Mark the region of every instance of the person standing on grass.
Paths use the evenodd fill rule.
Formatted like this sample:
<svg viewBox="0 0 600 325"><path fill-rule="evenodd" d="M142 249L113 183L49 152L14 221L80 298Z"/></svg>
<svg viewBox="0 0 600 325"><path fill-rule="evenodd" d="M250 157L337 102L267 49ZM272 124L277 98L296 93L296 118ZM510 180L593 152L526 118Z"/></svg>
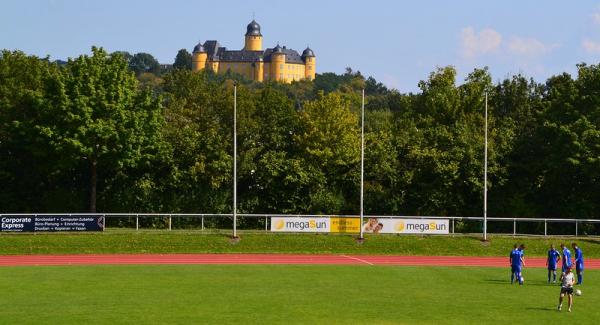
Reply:
<svg viewBox="0 0 600 325"><path fill-rule="evenodd" d="M562 283L561 284L561 289L559 297L559 301L558 310L561 311L562 307L563 298L565 294L568 295L568 312L572 312L573 296L574 276L571 270L571 266L567 267L565 272L563 272L560 279Z"/></svg>
<svg viewBox="0 0 600 325"><path fill-rule="evenodd" d="M547 255L547 259L546 264L548 271L548 283L550 283L552 277L552 283L556 283L556 272L557 264L560 259L560 253L555 249L554 245L551 245Z"/></svg>
<svg viewBox="0 0 600 325"><path fill-rule="evenodd" d="M577 277L577 285L581 285L583 280L583 272L584 268L583 255L581 248L580 249L576 243L572 243L572 248L574 249L575 255L575 265Z"/></svg>
<svg viewBox="0 0 600 325"><path fill-rule="evenodd" d="M572 266L571 255L571 253L565 245L564 243L561 243L560 248L561 246L562 262L562 271L563 273L567 271L566 270Z"/></svg>
<svg viewBox="0 0 600 325"><path fill-rule="evenodd" d="M514 247L509 256L509 262L511 266L511 284L513 284L516 276L516 279L521 286L523 284L521 272L524 264L523 256L523 252L521 248L519 248L515 243ZM520 246L524 248L523 244Z"/></svg>

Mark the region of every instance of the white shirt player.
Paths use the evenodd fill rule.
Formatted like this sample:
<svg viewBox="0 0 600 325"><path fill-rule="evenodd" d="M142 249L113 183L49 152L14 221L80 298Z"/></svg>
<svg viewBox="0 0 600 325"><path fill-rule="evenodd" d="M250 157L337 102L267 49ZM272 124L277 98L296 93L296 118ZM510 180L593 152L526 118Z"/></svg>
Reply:
<svg viewBox="0 0 600 325"><path fill-rule="evenodd" d="M569 288L573 287L574 279L574 273L572 272L568 272L570 273L563 273L562 276L562 287L565 288Z"/></svg>

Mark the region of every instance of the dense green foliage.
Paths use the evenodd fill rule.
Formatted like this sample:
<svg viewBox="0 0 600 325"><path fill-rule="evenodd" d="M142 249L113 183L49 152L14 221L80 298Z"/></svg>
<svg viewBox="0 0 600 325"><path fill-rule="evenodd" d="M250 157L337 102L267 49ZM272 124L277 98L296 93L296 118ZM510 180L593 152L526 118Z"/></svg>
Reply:
<svg viewBox="0 0 600 325"><path fill-rule="evenodd" d="M355 235L329 234L285 234L260 231L241 231L242 240L235 244L231 244L230 232L200 231L184 231L180 230L166 231L157 230L137 232L111 229L102 233L74 234L5 234L0 237L0 255L41 254L110 254L139 253L148 254L171 253L276 253L404 255L451 256L507 256L514 243L526 243L526 256L546 256L549 246L553 243L557 248L560 243L578 242L587 258L600 258L600 240L589 239L525 237L491 236L489 242L481 243L481 236L416 236L366 235L367 240L361 245L356 244Z"/></svg>
<svg viewBox="0 0 600 325"><path fill-rule="evenodd" d="M360 186L360 90L366 91L365 214L480 216L482 209L483 169L484 92L489 93L489 215L503 217L597 218L600 210L600 65L579 64L576 79L567 74L550 77L543 85L519 75L494 83L487 69L476 69L458 86L454 67L440 67L419 83L420 92L403 94L349 69L344 74L322 73L313 82L303 81L290 84L256 83L234 74L193 73L187 69L188 54L178 53L179 68L159 76L151 56L141 53L131 56L94 49L92 56L82 56L62 66L19 52L3 51L0 60L0 185L0 212L59 212L96 210L104 212L232 212L232 118L234 82L238 84L238 211L246 213L359 213ZM97 189L98 203L93 205L93 189Z"/></svg>
<svg viewBox="0 0 600 325"><path fill-rule="evenodd" d="M0 322L10 324L28 324L51 323L61 324L152 323L185 324L195 323L212 324L480 324L505 324L509 323L540 324L558 323L597 324L598 316L600 272L596 270L586 270L586 283L582 286L583 295L575 298L572 313L556 311L559 287L545 283L545 269L527 269L525 286L510 285L508 268L355 266L311 265L165 265L105 266L0 267L0 286L4 289L0 299Z"/></svg>

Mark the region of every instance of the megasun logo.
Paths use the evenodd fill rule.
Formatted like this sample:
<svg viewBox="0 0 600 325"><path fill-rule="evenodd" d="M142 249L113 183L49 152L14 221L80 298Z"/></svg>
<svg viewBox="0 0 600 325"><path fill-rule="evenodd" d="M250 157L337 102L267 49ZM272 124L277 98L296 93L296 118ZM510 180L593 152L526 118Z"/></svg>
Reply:
<svg viewBox="0 0 600 325"><path fill-rule="evenodd" d="M285 217L281 218L277 217L272 218L271 229L272 231L291 232L330 232L330 219L325 217Z"/></svg>
<svg viewBox="0 0 600 325"><path fill-rule="evenodd" d="M405 229L405 225L403 221L401 221L396 224L396 229L398 232L402 232Z"/></svg>
<svg viewBox="0 0 600 325"><path fill-rule="evenodd" d="M436 231L442 231L447 230L447 228L446 224L442 223L438 223L434 221L432 221L428 223L419 222L407 223L406 226L406 230L411 231L425 232Z"/></svg>
<svg viewBox="0 0 600 325"><path fill-rule="evenodd" d="M278 220L275 226L276 229L278 230L282 229L285 225L285 222L283 220L279 220L279 222Z"/></svg>
<svg viewBox="0 0 600 325"><path fill-rule="evenodd" d="M312 220L304 221L289 221L285 222L285 225L286 229L293 230L317 229L323 229L327 228L327 222L323 221L318 221L311 219Z"/></svg>

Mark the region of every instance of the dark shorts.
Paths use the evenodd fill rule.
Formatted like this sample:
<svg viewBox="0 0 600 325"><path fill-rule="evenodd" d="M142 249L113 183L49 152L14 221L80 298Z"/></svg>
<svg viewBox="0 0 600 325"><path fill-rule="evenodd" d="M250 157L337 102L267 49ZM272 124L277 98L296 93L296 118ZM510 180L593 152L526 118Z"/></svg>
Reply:
<svg viewBox="0 0 600 325"><path fill-rule="evenodd" d="M550 265L546 268L550 271L556 271L557 268L556 265L552 266L553 265Z"/></svg>
<svg viewBox="0 0 600 325"><path fill-rule="evenodd" d="M583 270L584 269L583 264L576 264L576 273L581 273Z"/></svg>
<svg viewBox="0 0 600 325"><path fill-rule="evenodd" d="M511 267L512 273L521 273L521 271L522 267L520 266L513 266Z"/></svg>
<svg viewBox="0 0 600 325"><path fill-rule="evenodd" d="M559 293L563 294L567 294L572 295L573 293L573 289L572 287L568 288L561 287L561 292Z"/></svg>

